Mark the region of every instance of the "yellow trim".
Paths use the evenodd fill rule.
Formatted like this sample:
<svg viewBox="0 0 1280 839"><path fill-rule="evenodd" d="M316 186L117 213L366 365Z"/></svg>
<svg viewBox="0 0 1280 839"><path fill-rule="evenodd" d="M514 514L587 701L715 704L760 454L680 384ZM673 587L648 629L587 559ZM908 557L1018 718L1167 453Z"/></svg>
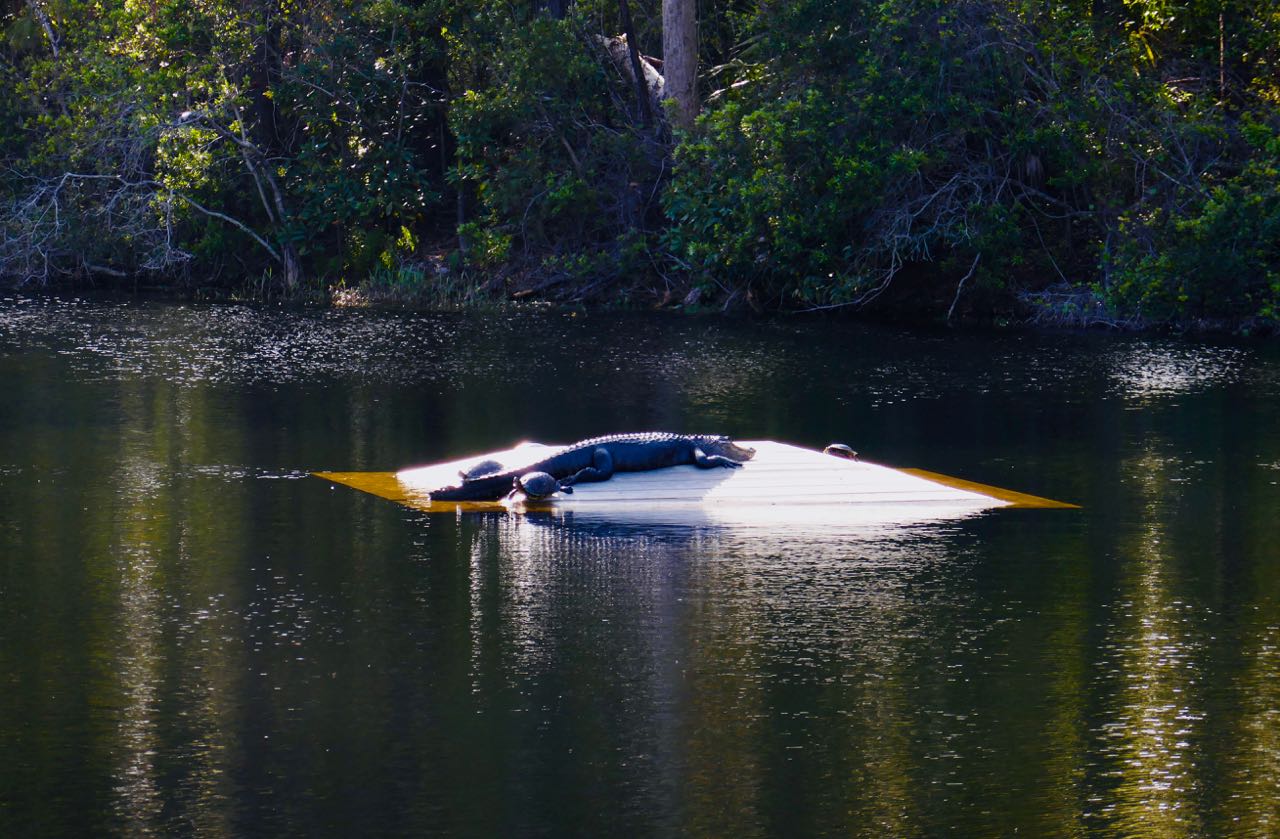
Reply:
<svg viewBox="0 0 1280 839"><path fill-rule="evenodd" d="M408 490L394 472L314 472L315 476L387 499L412 508L428 512L462 511L467 512L506 512L509 508L501 502L432 502L426 495ZM1079 505L1063 502L969 481L915 468L899 468L898 471L953 488L969 491L1009 503L1015 507L1024 508L1079 509ZM551 509L551 504L524 505L526 509Z"/></svg>
<svg viewBox="0 0 1280 839"><path fill-rule="evenodd" d="M1059 501L991 486L915 468L898 468L897 471L913 475L946 486L976 493L1000 500L1010 502L1012 506L1023 508L1080 509L1079 505Z"/></svg>
<svg viewBox="0 0 1280 839"><path fill-rule="evenodd" d="M505 512L510 508L501 502L433 502L425 493L416 493L406 488L395 472L312 472L314 476L363 491L422 511L431 512L459 511L466 512ZM521 506L527 510L539 510L552 509L550 504L526 503Z"/></svg>

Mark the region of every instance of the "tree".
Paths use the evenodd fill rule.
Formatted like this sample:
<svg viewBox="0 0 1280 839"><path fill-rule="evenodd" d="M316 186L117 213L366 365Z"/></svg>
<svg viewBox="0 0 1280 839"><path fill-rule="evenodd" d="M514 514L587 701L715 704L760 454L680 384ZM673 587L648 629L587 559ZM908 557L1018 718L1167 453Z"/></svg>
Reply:
<svg viewBox="0 0 1280 839"><path fill-rule="evenodd" d="M674 125L683 129L691 127L700 107L697 91L698 47L696 12L696 0L663 0L663 66L665 81L665 96L673 102L671 118Z"/></svg>

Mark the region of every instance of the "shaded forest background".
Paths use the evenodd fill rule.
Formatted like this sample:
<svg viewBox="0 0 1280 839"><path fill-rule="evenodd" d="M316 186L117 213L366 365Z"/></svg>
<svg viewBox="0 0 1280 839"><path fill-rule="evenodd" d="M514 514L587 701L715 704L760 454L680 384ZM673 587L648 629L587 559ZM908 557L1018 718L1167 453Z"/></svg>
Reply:
<svg viewBox="0 0 1280 839"><path fill-rule="evenodd" d="M689 125L635 80L635 70L662 73L662 0L477 0L455 3L438 0L0 0L0 274L12 285L162 286L202 292L333 297L357 293L435 305L530 297L621 305L863 310L932 319L1025 319L1074 324L1193 324L1272 330L1280 321L1280 2L1231 0L885 0L697 1L697 121Z"/></svg>

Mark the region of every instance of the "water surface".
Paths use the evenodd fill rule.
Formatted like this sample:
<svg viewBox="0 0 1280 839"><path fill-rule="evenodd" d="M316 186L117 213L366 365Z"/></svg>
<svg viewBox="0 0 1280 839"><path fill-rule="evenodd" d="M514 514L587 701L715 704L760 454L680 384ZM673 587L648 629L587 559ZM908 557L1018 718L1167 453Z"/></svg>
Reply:
<svg viewBox="0 0 1280 839"><path fill-rule="evenodd" d="M1280 826L1280 356L1274 346L1092 335L903 331L825 322L752 322L528 311L498 316L424 315L13 298L0 304L0 835L415 835L1276 836ZM427 515L309 477L310 470L389 470L535 440L559 443L613 430L716 432L816 446L843 440L876 461L924 468L1082 504L1082 511L1014 510L886 528L762 528L730 523L535 515Z"/></svg>

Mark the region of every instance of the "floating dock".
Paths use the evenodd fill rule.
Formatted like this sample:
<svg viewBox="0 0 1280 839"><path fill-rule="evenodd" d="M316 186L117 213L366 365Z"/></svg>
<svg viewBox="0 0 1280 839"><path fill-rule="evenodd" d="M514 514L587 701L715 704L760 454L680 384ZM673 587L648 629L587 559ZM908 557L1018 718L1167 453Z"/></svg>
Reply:
<svg viewBox="0 0 1280 839"><path fill-rule="evenodd" d="M521 506L532 511L547 510L592 516L653 521L688 519L692 510L700 520L765 522L804 520L922 520L962 516L997 507L1038 508L1071 508L1075 505L914 469L895 468L864 461L847 459L788 444L768 441L738 441L757 450L755 457L739 469L702 469L689 465L641 472L619 473L604 482L576 484L572 493ZM496 511L512 509L509 502L431 502L430 491L459 483L459 473L484 460L495 460L508 469L529 466L561 447L524 442L513 448L395 472L316 472L316 476L429 512Z"/></svg>

